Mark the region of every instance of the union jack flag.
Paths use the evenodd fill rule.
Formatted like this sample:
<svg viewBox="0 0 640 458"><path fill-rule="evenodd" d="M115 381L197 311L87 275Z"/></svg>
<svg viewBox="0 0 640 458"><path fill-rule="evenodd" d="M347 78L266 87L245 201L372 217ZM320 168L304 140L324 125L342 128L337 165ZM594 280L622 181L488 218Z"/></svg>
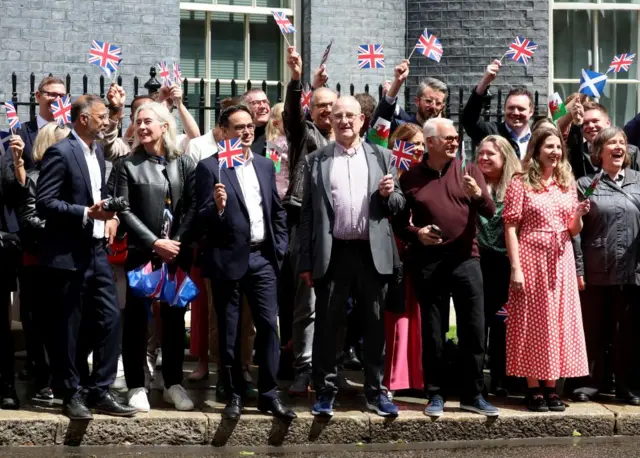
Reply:
<svg viewBox="0 0 640 458"><path fill-rule="evenodd" d="M617 73L621 71L629 71L630 65L632 65L635 54L630 54L624 53L614 57L613 61L611 63L607 72L613 72Z"/></svg>
<svg viewBox="0 0 640 458"><path fill-rule="evenodd" d="M302 91L301 98L301 105L304 112L307 113L310 111L312 92L308 87L304 87Z"/></svg>
<svg viewBox="0 0 640 458"><path fill-rule="evenodd" d="M294 33L295 29L294 27L287 17L283 12L272 11L272 13L277 25L278 25L282 34Z"/></svg>
<svg viewBox="0 0 640 458"><path fill-rule="evenodd" d="M383 46L379 44L365 44L359 46L357 51L358 53L358 63L360 69L383 68L385 67L384 62L384 57Z"/></svg>
<svg viewBox="0 0 640 458"><path fill-rule="evenodd" d="M166 61L162 60L164 61L160 61L158 65L160 69L159 75L161 79L161 82L163 86L170 86L171 84L171 75L168 67Z"/></svg>
<svg viewBox="0 0 640 458"><path fill-rule="evenodd" d="M402 140L395 140L394 147L392 153L391 161L391 165L395 167L400 170L407 171L413 164L414 160L415 144Z"/></svg>
<svg viewBox="0 0 640 458"><path fill-rule="evenodd" d="M71 106L70 95L67 95L63 98L58 97L51 105L51 111L54 117L55 121L59 124L63 125L71 123Z"/></svg>
<svg viewBox="0 0 640 458"><path fill-rule="evenodd" d="M506 56L510 57L515 61L527 65L534 52L537 50L537 45L532 41L525 38L521 36L517 36L515 40L511 43L507 52L506 51Z"/></svg>
<svg viewBox="0 0 640 458"><path fill-rule="evenodd" d="M181 64L173 62L173 77L175 82L179 84L181 84L182 80L182 75L180 65Z"/></svg>
<svg viewBox="0 0 640 458"><path fill-rule="evenodd" d="M220 169L227 168L232 168L236 166L241 166L245 163L243 148L241 138L238 137L230 140L223 140L217 143L218 151L217 155Z"/></svg>
<svg viewBox="0 0 640 458"><path fill-rule="evenodd" d="M121 58L121 47L104 42L95 40L92 40L91 47L89 54L89 63L99 66L109 78L115 72L117 71Z"/></svg>
<svg viewBox="0 0 640 458"><path fill-rule="evenodd" d="M496 312L495 316L502 320L506 322L508 317L508 311L506 307L504 306L503 306Z"/></svg>
<svg viewBox="0 0 640 458"><path fill-rule="evenodd" d="M3 104L5 105L7 119L12 130L19 129L21 125L19 119L16 109L12 101L7 101Z"/></svg>
<svg viewBox="0 0 640 458"><path fill-rule="evenodd" d="M425 56L439 63L443 54L443 48L438 38L434 34L429 34L426 27L423 32L419 38L416 46L416 50Z"/></svg>
<svg viewBox="0 0 640 458"><path fill-rule="evenodd" d="M325 50L322 57L321 61L320 66L325 65L327 61L330 53L331 47L333 43L333 38Z"/></svg>

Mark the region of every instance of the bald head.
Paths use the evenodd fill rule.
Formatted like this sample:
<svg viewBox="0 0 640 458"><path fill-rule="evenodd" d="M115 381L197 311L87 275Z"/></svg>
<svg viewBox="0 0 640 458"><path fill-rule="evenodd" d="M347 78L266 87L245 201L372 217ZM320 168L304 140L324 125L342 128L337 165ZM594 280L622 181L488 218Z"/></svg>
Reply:
<svg viewBox="0 0 640 458"><path fill-rule="evenodd" d="M332 108L337 98L336 93L328 88L322 87L314 90L311 100L311 109L310 113L313 123L322 131L329 131L331 128L331 124L330 117Z"/></svg>
<svg viewBox="0 0 640 458"><path fill-rule="evenodd" d="M343 146L348 148L357 143L359 139L360 131L364 122L364 116L361 112L361 107L357 100L352 95L338 98L332 109L331 120L332 127L335 134L336 141Z"/></svg>
<svg viewBox="0 0 640 458"><path fill-rule="evenodd" d="M351 96L341 96L336 102L333 107L333 114L338 110L342 110L346 109L351 110L352 113L357 114L361 114L361 107L359 103L355 97Z"/></svg>

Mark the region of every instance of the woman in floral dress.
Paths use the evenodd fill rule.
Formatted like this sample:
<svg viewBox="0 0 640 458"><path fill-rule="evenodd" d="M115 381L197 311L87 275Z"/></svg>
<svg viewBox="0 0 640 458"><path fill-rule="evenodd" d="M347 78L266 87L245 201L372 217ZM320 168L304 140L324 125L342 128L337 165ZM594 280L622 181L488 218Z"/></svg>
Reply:
<svg viewBox="0 0 640 458"><path fill-rule="evenodd" d="M579 203L565 147L556 129L541 129L533 134L523 164L523 173L515 176L507 189L503 212L507 249L511 265L511 280L508 305L507 336L507 374L527 378L528 392L525 402L531 411L562 411L566 408L555 391L556 380L561 377L577 377L589 374L571 236L577 235L582 228L582 218L589 210L589 199ZM544 390L540 389L539 380L544 381Z"/></svg>

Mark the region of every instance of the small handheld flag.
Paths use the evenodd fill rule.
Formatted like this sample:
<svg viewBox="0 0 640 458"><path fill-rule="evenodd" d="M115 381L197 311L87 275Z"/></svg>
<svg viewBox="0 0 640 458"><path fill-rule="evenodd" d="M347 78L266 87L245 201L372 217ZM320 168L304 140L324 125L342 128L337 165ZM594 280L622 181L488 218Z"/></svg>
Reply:
<svg viewBox="0 0 640 458"><path fill-rule="evenodd" d="M272 10L272 14L276 22L279 27L282 34L285 35L291 33L295 33L295 28L287 17L283 12L273 11Z"/></svg>
<svg viewBox="0 0 640 458"><path fill-rule="evenodd" d="M333 38L323 53L321 61L320 66L325 65L327 61L330 53L331 47L333 43Z"/></svg>
<svg viewBox="0 0 640 458"><path fill-rule="evenodd" d="M267 140L266 145L267 156L273 161L275 169L276 174L280 173L282 156L282 150L279 146Z"/></svg>
<svg viewBox="0 0 640 458"><path fill-rule="evenodd" d="M393 148L391 160L391 165L395 167L399 170L407 171L412 165L414 161L413 155L415 151L415 144L402 140L396 140Z"/></svg>
<svg viewBox="0 0 640 458"><path fill-rule="evenodd" d="M420 36L416 45L415 44L415 49L420 53L428 58L439 63L443 54L443 48L438 38L434 34L429 34L426 27L423 32Z"/></svg>
<svg viewBox="0 0 640 458"><path fill-rule="evenodd" d="M525 38L521 36L517 36L514 41L510 44L509 48L503 57L508 56L512 58L513 60L526 65L529 63L529 59L532 58L533 54L537 49L537 44L532 41Z"/></svg>
<svg viewBox="0 0 640 458"><path fill-rule="evenodd" d="M9 123L10 129L13 131L20 128L21 126L17 112L13 102L11 101L7 101L3 104L5 105L7 119Z"/></svg>
<svg viewBox="0 0 640 458"><path fill-rule="evenodd" d="M612 72L617 73L623 71L629 71L630 66L633 64L633 59L635 58L635 54L630 54L625 53L615 56L608 69L607 73Z"/></svg>
<svg viewBox="0 0 640 458"><path fill-rule="evenodd" d="M583 194L585 198L589 198L594 192L599 182L603 175L604 171L602 168L594 178L588 187L584 192Z"/></svg>
<svg viewBox="0 0 640 458"><path fill-rule="evenodd" d="M607 75L586 69L582 69L579 90L579 92L595 98L601 97L607 80Z"/></svg>
<svg viewBox="0 0 640 458"><path fill-rule="evenodd" d="M173 64L173 78L175 82L179 85L183 84L182 83L182 75L181 71L180 64L174 61Z"/></svg>
<svg viewBox="0 0 640 458"><path fill-rule="evenodd" d="M381 117L378 117L374 125L370 129L367 135L367 141L369 142L386 148L388 146L388 142L390 135L391 122Z"/></svg>
<svg viewBox="0 0 640 458"><path fill-rule="evenodd" d="M165 86L170 86L171 84L171 75L168 67L166 61L162 60L164 61L160 61L158 65L160 70L158 76L160 76L162 85Z"/></svg>
<svg viewBox="0 0 640 458"><path fill-rule="evenodd" d="M567 111L563 101L558 92L555 92L548 103L552 118L555 124L558 119L567 114Z"/></svg>
<svg viewBox="0 0 640 458"><path fill-rule="evenodd" d="M71 123L71 106L70 95L67 95L63 98L58 97L51 105L51 111L53 115L54 119L59 125L63 125Z"/></svg>
<svg viewBox="0 0 640 458"><path fill-rule="evenodd" d="M121 47L104 42L95 40L92 40L88 62L101 68L108 78L112 78L112 75L116 72L121 59Z"/></svg>
<svg viewBox="0 0 640 458"><path fill-rule="evenodd" d="M312 91L307 87L306 87L302 89L301 100L301 106L306 115L306 113L310 112L312 93Z"/></svg>
<svg viewBox="0 0 640 458"><path fill-rule="evenodd" d="M220 169L229 168L233 168L237 166L241 166L245 163L243 148L241 138L238 137L230 140L223 140L217 143L218 150L217 155Z"/></svg>
<svg viewBox="0 0 640 458"><path fill-rule="evenodd" d="M357 50L358 60L359 69L366 69L385 68L383 46L379 44L365 44L358 46Z"/></svg>

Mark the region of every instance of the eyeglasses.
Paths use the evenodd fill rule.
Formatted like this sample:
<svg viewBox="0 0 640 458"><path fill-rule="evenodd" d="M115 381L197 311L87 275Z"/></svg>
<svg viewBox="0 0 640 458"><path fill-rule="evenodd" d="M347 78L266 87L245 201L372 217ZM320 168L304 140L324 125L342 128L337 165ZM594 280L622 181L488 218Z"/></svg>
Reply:
<svg viewBox="0 0 640 458"><path fill-rule="evenodd" d="M60 93L52 92L44 90L40 92L50 98L59 98L57 97L63 98L67 95L63 93Z"/></svg>
<svg viewBox="0 0 640 458"><path fill-rule="evenodd" d="M327 102L323 103L320 103L312 104L312 106L319 109L323 109L326 108L331 109L333 106L333 102Z"/></svg>
<svg viewBox="0 0 640 458"><path fill-rule="evenodd" d="M245 130L249 130L247 131L252 132L255 130L255 124L248 124L246 125L238 125L232 126L232 129L236 131L237 132L241 132Z"/></svg>
<svg viewBox="0 0 640 458"><path fill-rule="evenodd" d="M457 142L459 142L459 136L455 135L457 136L440 136L436 137L439 138L443 140L448 143Z"/></svg>
<svg viewBox="0 0 640 458"><path fill-rule="evenodd" d="M336 121L341 121L345 119L350 122L353 122L358 115L351 113L348 113L344 114L332 114L331 117Z"/></svg>
<svg viewBox="0 0 640 458"><path fill-rule="evenodd" d="M424 97L420 97L419 100L428 105L432 105L438 108L444 106L444 102L437 100Z"/></svg>
<svg viewBox="0 0 640 458"><path fill-rule="evenodd" d="M92 117L92 118L97 119L101 121L104 121L109 119L109 114L107 113L99 114L95 114L88 112L84 112L81 114L85 114Z"/></svg>
<svg viewBox="0 0 640 458"><path fill-rule="evenodd" d="M268 99L265 99L261 100L254 100L248 103L252 106L258 106L263 104L269 106L270 104L269 100Z"/></svg>

